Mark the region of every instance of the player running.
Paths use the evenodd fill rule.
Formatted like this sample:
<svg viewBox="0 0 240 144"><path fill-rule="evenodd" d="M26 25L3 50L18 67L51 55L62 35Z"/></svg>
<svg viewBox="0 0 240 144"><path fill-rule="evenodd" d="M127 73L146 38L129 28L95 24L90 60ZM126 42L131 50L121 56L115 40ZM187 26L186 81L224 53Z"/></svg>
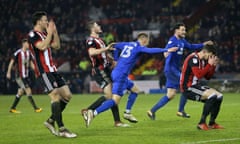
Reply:
<svg viewBox="0 0 240 144"><path fill-rule="evenodd" d="M112 45L106 46L102 39L99 36L102 32L101 26L96 22L94 21L89 21L87 25L89 32L90 30L90 35L87 39L86 41L86 45L91 62L92 66L92 75L95 80L98 84L103 90L104 94L105 95L98 98L98 99L85 109L80 110L85 121L87 120L87 110L94 110L99 106L105 101L108 99L111 99L112 95L112 88L111 73L113 65L113 60L112 56L108 52L109 50L113 50ZM119 114L119 110L118 105L116 105L111 108L114 120L114 126L119 127L128 127L129 125L121 122Z"/></svg>
<svg viewBox="0 0 240 144"><path fill-rule="evenodd" d="M180 70L182 59L183 51L185 48L191 50L196 50L200 49L205 45L211 45L214 43L211 41L207 41L203 43L199 44L191 44L185 40L186 32L186 28L184 24L182 23L178 23L180 24L176 24L173 30L174 30L174 34L169 40L166 46L167 49L175 46L178 47L178 51L171 53L164 53L164 54L166 58L164 69L165 77L166 75L166 80L167 94L160 99L151 109L147 111L147 114L150 119L155 120L155 114L157 110L161 108L166 104L172 99L175 97L176 93L179 88L180 78L180 74L181 70ZM181 95L178 112L177 111L177 115L185 118L189 118L190 116L189 114L185 113L184 109L185 103L186 105L187 99L182 95Z"/></svg>
<svg viewBox="0 0 240 144"><path fill-rule="evenodd" d="M102 112L103 112L116 105L119 103L124 93L124 90L126 90L128 81L128 76L136 62L139 57L142 53L147 53L151 54L165 52L172 52L177 50L177 47L169 48L170 49L152 48L148 48L144 46L147 46L149 42L149 38L147 34L145 33L140 33L137 38L137 42L121 42L114 45L113 47L120 50L121 52L120 56L118 60L117 64L113 70L111 76L113 82L112 95L113 93L112 99L110 99L105 102L95 110L88 110L87 114L87 118L86 125L89 126L93 118Z"/></svg>

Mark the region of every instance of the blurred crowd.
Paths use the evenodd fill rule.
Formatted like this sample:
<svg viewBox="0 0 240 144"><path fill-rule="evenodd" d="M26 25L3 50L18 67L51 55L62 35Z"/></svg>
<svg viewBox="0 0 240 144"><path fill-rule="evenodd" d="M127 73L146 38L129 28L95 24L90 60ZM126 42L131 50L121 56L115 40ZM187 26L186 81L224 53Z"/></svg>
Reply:
<svg viewBox="0 0 240 144"><path fill-rule="evenodd" d="M85 27L86 22L90 19L99 21L104 32L102 36L107 44L113 41L130 41L134 40L132 34L133 30L158 30L160 34L152 36L150 46L159 47L164 47L169 38L172 34L171 28L178 22L183 22L192 17L200 9L204 9L204 4L212 0L173 0L169 1L149 0L68 0L30 0L1 0L1 15L0 20L1 36L0 63L1 73L0 75L1 85L6 83L5 74L11 56L14 51L20 47L20 42L32 28L31 16L35 11L40 10L46 11L51 19L55 20L61 39L61 50L54 52L55 61L58 67L65 62L69 62L71 67L71 72L80 72L84 75L89 72L89 68L84 69L79 66L81 62L86 60L87 56L87 52L85 48L85 39L89 34ZM240 22L240 10L236 8L240 7L240 0L225 0L219 1L215 0L215 4L210 13L200 16L195 24L187 24L188 32L187 39L191 42L196 43L211 39L216 42L218 49L218 55L220 58L220 64L218 68L218 73L231 73L240 71L240 34L239 30ZM161 72L164 61L162 54L154 56L157 62L152 67ZM144 54L135 67L136 68L150 57ZM79 73L73 76L79 77Z"/></svg>

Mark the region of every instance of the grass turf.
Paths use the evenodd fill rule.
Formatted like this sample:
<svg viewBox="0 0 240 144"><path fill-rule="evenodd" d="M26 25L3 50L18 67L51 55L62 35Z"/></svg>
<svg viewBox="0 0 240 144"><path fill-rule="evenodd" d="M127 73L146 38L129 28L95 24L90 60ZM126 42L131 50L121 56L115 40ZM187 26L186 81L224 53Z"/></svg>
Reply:
<svg viewBox="0 0 240 144"><path fill-rule="evenodd" d="M23 96L17 108L19 110L23 112L20 114L15 114L9 113L9 108L14 99L14 96L0 96L0 125L1 133L0 144L15 144L19 143L28 144L93 144L142 144L180 144L219 143L236 144L240 143L240 116L239 112L240 100L240 94L225 93L224 95L224 99L220 113L217 122L226 128L223 130L219 130L201 131L196 129L202 110L202 104L197 102L189 101L186 106L186 111L191 115L191 119L186 119L176 116L179 99L179 94L169 103L163 108L156 113L156 120L152 121L147 117L146 112L149 109L162 97L162 94L140 94L133 108L132 113L137 117L139 122L135 124L130 123L131 127L127 128L119 128L113 127L113 119L110 111L105 112L96 117L91 124L89 128L86 128L83 119L80 114L80 110L86 107L100 96L98 94L91 94L73 95L73 97L63 114L65 125L68 128L72 131L78 134L78 137L73 139L68 139L54 136L43 126L43 122L47 119L50 113L50 98L45 95L34 95L34 98L39 107L43 108L43 113L35 113L32 108L26 96ZM125 95L120 104L120 113L122 117L127 99L127 95ZM126 123L128 123L128 121L121 119Z"/></svg>

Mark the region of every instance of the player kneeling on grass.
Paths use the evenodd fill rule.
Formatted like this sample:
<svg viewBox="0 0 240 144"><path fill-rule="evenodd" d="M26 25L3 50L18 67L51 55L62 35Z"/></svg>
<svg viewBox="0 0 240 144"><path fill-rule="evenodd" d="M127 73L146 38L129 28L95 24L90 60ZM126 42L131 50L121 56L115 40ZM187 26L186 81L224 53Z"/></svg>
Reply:
<svg viewBox="0 0 240 144"><path fill-rule="evenodd" d="M215 120L217 117L219 112L223 97L222 93L221 93L214 89L204 85L200 84L199 81L200 79L205 78L208 80L213 76L218 60L217 56L215 56L216 52L216 48L213 46L205 46L201 51L197 52L191 54L185 59L184 64L182 69L181 78L180 84L181 90L186 97L191 100L202 102L204 102L204 105L201 118L199 123L196 127L201 130L218 129L222 129L223 127L215 122ZM210 118L209 125L206 124L206 119L209 114L210 114Z"/></svg>

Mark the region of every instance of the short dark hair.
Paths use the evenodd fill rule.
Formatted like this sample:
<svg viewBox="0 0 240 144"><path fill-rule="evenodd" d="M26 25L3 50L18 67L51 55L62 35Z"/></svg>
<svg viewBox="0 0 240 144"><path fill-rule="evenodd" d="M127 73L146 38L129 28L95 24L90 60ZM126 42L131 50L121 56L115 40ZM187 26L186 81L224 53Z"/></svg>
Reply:
<svg viewBox="0 0 240 144"><path fill-rule="evenodd" d="M144 37L147 38L149 37L147 33L142 32L137 35L137 39Z"/></svg>
<svg viewBox="0 0 240 144"><path fill-rule="evenodd" d="M26 38L24 38L20 41L23 43L28 42L28 39Z"/></svg>
<svg viewBox="0 0 240 144"><path fill-rule="evenodd" d="M90 32L95 23L98 23L96 21L92 20L91 20L87 22L86 28L87 28Z"/></svg>
<svg viewBox="0 0 240 144"><path fill-rule="evenodd" d="M43 17L41 16L47 16L47 13L44 11L36 11L32 16L32 21L33 25L36 25L38 20L39 20Z"/></svg>
<svg viewBox="0 0 240 144"><path fill-rule="evenodd" d="M181 28L179 27L184 26L185 28L185 24L183 23L178 23L175 25L174 26L172 30L175 31L175 30Z"/></svg>
<svg viewBox="0 0 240 144"><path fill-rule="evenodd" d="M203 50L207 50L205 51L210 52L214 55L218 54L217 53L217 50L215 45L205 45L203 48Z"/></svg>

